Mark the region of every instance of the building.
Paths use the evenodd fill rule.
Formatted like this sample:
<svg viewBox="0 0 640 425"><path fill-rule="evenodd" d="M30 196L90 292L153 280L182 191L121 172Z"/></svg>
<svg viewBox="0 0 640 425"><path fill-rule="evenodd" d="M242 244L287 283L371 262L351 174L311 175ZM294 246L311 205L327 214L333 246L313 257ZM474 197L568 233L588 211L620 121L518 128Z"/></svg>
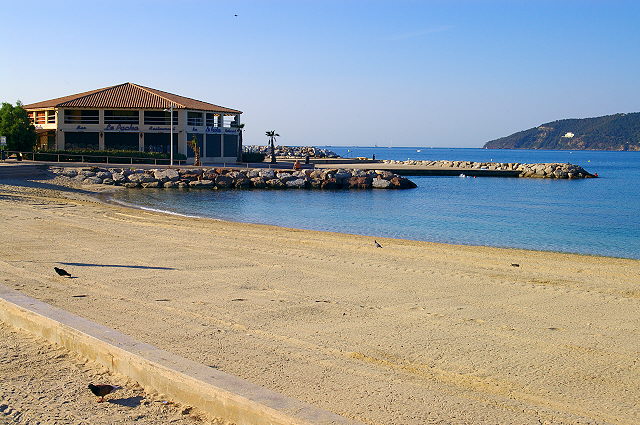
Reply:
<svg viewBox="0 0 640 425"><path fill-rule="evenodd" d="M173 135L174 153L182 153L192 160L194 153L187 142L196 137L203 161L218 162L235 162L242 151L239 129L241 111L236 110L130 83L117 85L45 101L24 105L38 133L38 147L42 149L72 150L79 149L104 150L136 150L148 152L170 152L171 114L173 115Z"/></svg>

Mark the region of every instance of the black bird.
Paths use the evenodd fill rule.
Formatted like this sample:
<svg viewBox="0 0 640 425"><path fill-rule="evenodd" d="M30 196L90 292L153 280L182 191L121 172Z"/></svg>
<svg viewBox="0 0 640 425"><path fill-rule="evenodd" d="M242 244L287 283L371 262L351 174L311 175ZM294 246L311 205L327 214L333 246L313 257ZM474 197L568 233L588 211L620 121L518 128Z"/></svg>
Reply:
<svg viewBox="0 0 640 425"><path fill-rule="evenodd" d="M60 276L67 277L71 277L71 276L68 272L63 269L56 267L54 267L55 272Z"/></svg>
<svg viewBox="0 0 640 425"><path fill-rule="evenodd" d="M377 248L382 248L382 244L381 246L375 239L374 242L374 243Z"/></svg>
<svg viewBox="0 0 640 425"><path fill-rule="evenodd" d="M516 263L512 263L511 266L516 267L520 267L520 265Z"/></svg>
<svg viewBox="0 0 640 425"><path fill-rule="evenodd" d="M112 385L104 384L100 384L96 385L89 383L88 387L95 396L102 397L97 402L104 402L104 396L109 394L116 390L122 387Z"/></svg>

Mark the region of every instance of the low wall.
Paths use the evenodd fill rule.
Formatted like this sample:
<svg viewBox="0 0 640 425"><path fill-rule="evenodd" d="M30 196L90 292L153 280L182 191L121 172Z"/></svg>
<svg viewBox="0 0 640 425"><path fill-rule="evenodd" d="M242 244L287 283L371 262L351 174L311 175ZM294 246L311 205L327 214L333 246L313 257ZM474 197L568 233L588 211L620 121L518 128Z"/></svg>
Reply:
<svg viewBox="0 0 640 425"><path fill-rule="evenodd" d="M198 408L210 416L238 425L363 425L255 385L236 377L180 357L147 344L139 342L119 332L52 306L11 289L0 284L0 321L32 333L102 365L111 371L127 376L144 387L156 391L177 402Z"/></svg>
<svg viewBox="0 0 640 425"><path fill-rule="evenodd" d="M215 168L161 169L133 168L103 168L95 167L51 167L52 172L58 175L75 179L85 184L96 184L119 185L131 188L175 188L224 189L233 188L244 189L253 188L262 189L266 188L273 189L401 189L416 188L415 184L406 178L385 170L340 169L336 168L317 170L306 169L297 171L291 170Z"/></svg>

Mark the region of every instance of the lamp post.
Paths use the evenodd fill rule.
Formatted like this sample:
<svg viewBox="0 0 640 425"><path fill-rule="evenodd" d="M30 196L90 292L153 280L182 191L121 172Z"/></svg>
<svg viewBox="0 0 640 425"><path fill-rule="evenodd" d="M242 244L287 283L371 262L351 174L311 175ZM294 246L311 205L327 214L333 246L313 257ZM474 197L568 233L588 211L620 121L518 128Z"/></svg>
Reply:
<svg viewBox="0 0 640 425"><path fill-rule="evenodd" d="M164 109L165 112L170 112L170 166L173 166L173 156L174 152L173 143L173 103L170 103L170 109Z"/></svg>

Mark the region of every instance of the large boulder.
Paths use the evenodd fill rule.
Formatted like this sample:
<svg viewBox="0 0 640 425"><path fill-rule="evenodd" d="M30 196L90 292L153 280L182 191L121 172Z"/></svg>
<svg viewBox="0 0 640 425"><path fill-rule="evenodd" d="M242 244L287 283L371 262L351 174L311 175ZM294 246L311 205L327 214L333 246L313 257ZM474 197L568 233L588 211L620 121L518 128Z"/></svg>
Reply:
<svg viewBox="0 0 640 425"><path fill-rule="evenodd" d="M387 189L391 186L391 182L382 178L376 178L372 180L372 187L378 189Z"/></svg>
<svg viewBox="0 0 640 425"><path fill-rule="evenodd" d="M334 178L325 178L322 182L321 187L322 189L331 190L338 189L342 188L342 183L337 180Z"/></svg>
<svg viewBox="0 0 640 425"><path fill-rule="evenodd" d="M134 183L148 183L154 181L155 181L155 179L152 174L140 173L135 173L128 176L127 177L128 181Z"/></svg>
<svg viewBox="0 0 640 425"><path fill-rule="evenodd" d="M371 178L364 176L360 176L362 177L351 177L347 182L349 188L352 189L369 189L371 188L372 180Z"/></svg>
<svg viewBox="0 0 640 425"><path fill-rule="evenodd" d="M415 183L408 179L403 177L397 176L390 179L391 187L398 189L405 189L416 188L417 186Z"/></svg>
<svg viewBox="0 0 640 425"><path fill-rule="evenodd" d="M103 180L103 179L93 176L89 176L91 177L87 177L82 180L82 184L88 185L91 184L102 184Z"/></svg>
<svg viewBox="0 0 640 425"><path fill-rule="evenodd" d="M164 169L162 170L155 170L153 173L155 179L161 182L173 181L177 181L180 177L180 176L177 170L173 169Z"/></svg>
<svg viewBox="0 0 640 425"><path fill-rule="evenodd" d="M264 169L259 171L259 176L264 178L267 180L274 179L275 177L275 171L271 169Z"/></svg>
<svg viewBox="0 0 640 425"><path fill-rule="evenodd" d="M153 182L149 182L141 183L141 186L144 188L157 188L162 187L160 182L156 181L151 181Z"/></svg>
<svg viewBox="0 0 640 425"><path fill-rule="evenodd" d="M64 176L69 177L76 177L78 174L78 170L71 168L67 168L69 169L64 169L61 174Z"/></svg>
<svg viewBox="0 0 640 425"><path fill-rule="evenodd" d="M267 187L276 189L280 189L285 187L285 183L283 183L280 179L274 178L272 179L266 180L266 183Z"/></svg>
<svg viewBox="0 0 640 425"><path fill-rule="evenodd" d="M252 187L252 183L250 179L246 178L245 178L243 174L242 177L240 177L235 180L234 187L237 188L241 189L248 188Z"/></svg>
<svg viewBox="0 0 640 425"><path fill-rule="evenodd" d="M218 188L227 188L232 187L234 183L233 179L225 175L219 175L216 179L215 183Z"/></svg>
<svg viewBox="0 0 640 425"><path fill-rule="evenodd" d="M286 186L289 188L296 188L301 189L306 187L306 180L302 178L299 178L294 180L290 180L286 182Z"/></svg>
<svg viewBox="0 0 640 425"><path fill-rule="evenodd" d="M268 185L266 185L266 180L263 178L258 176L250 179L252 185L256 188L264 188Z"/></svg>
<svg viewBox="0 0 640 425"><path fill-rule="evenodd" d="M125 173L113 173L111 178L112 178L115 183L122 183L126 181L126 176L123 174Z"/></svg>
<svg viewBox="0 0 640 425"><path fill-rule="evenodd" d="M189 187L194 188L212 188L215 184L215 182L211 180L195 180L197 181L192 181L189 183Z"/></svg>

